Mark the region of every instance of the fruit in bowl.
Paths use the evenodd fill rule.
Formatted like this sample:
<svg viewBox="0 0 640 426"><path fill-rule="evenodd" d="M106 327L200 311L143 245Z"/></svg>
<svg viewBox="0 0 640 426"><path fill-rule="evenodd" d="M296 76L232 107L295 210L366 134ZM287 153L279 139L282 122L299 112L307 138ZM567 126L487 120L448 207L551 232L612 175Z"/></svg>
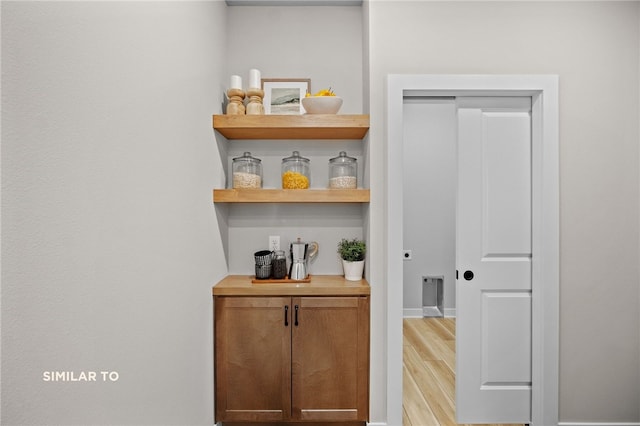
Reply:
<svg viewBox="0 0 640 426"><path fill-rule="evenodd" d="M302 100L302 104L307 114L336 114L339 110L343 101L341 97L336 96L334 92L330 89L323 89L312 95L308 92Z"/></svg>

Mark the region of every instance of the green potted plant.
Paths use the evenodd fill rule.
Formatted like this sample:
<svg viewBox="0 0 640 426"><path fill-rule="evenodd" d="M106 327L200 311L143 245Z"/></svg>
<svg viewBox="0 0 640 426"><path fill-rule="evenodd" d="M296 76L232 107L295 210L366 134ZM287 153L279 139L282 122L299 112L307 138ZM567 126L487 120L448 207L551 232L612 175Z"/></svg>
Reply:
<svg viewBox="0 0 640 426"><path fill-rule="evenodd" d="M362 279L364 267L364 262L366 254L366 241L357 238L349 239L343 238L338 244L338 249L337 251L342 261L345 279L353 281L357 281Z"/></svg>

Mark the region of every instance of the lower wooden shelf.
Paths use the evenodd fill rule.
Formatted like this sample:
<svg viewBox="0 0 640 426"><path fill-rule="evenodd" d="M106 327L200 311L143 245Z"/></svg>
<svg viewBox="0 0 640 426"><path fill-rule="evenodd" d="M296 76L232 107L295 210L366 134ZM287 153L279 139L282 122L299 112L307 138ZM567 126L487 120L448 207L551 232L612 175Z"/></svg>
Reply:
<svg viewBox="0 0 640 426"><path fill-rule="evenodd" d="M213 202L216 203L368 203L370 200L370 189L213 189Z"/></svg>

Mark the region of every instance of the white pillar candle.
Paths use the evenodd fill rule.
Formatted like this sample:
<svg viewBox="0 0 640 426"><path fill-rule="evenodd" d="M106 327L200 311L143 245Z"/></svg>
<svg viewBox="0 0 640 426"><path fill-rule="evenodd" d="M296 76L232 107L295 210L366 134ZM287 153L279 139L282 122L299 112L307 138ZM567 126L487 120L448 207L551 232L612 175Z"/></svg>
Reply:
<svg viewBox="0 0 640 426"><path fill-rule="evenodd" d="M232 75L231 77L230 84L230 88L233 89L242 89L242 80L241 76L236 75Z"/></svg>
<svg viewBox="0 0 640 426"><path fill-rule="evenodd" d="M249 72L249 88L261 88L261 75L259 70L255 69L251 69Z"/></svg>

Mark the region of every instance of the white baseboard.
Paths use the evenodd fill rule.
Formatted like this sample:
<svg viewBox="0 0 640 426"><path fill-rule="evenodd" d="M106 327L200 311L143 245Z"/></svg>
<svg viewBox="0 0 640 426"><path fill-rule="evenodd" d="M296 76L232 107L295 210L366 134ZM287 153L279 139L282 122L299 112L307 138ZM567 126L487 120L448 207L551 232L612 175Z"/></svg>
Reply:
<svg viewBox="0 0 640 426"><path fill-rule="evenodd" d="M423 312L422 308L404 308L403 311L403 317L406 318L422 318L423 316Z"/></svg>
<svg viewBox="0 0 640 426"><path fill-rule="evenodd" d="M640 426L640 422L559 422L557 426Z"/></svg>
<svg viewBox="0 0 640 426"><path fill-rule="evenodd" d="M403 318L421 318L425 316L423 308L403 308ZM444 308L444 317L451 318L456 318L456 308Z"/></svg>

